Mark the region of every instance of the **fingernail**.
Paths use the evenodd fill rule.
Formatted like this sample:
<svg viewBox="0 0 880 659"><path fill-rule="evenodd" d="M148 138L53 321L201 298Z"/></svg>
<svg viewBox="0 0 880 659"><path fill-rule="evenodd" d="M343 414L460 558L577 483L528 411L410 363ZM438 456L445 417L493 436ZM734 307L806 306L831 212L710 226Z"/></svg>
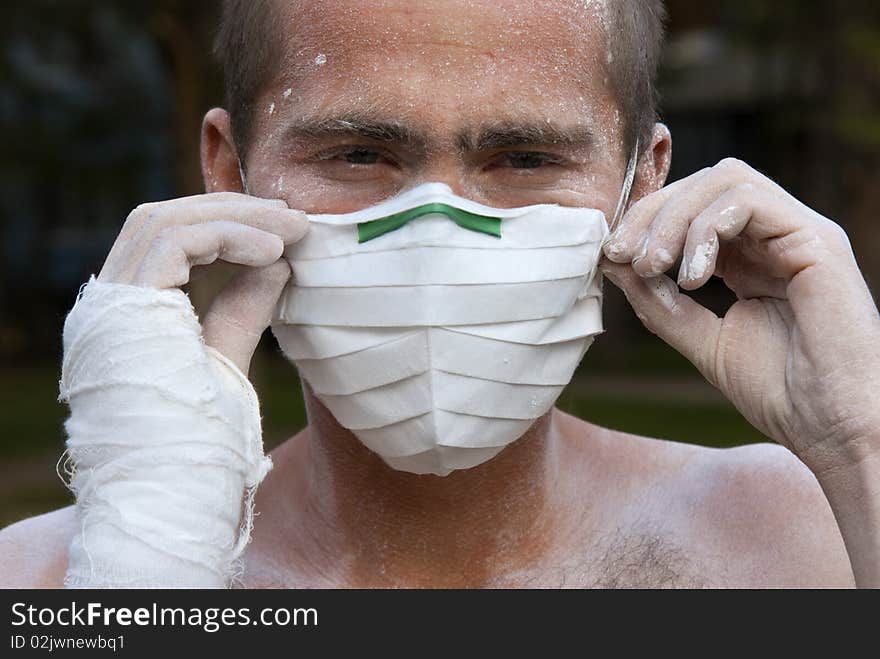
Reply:
<svg viewBox="0 0 880 659"><path fill-rule="evenodd" d="M603 251L607 257L609 259L616 262L622 259L622 255L623 249L621 244L609 241L603 245Z"/></svg>
<svg viewBox="0 0 880 659"><path fill-rule="evenodd" d="M274 236L277 242L274 246L277 252L276 260L281 258L284 252L285 248L285 243L283 239L279 236Z"/></svg>
<svg viewBox="0 0 880 659"><path fill-rule="evenodd" d="M310 225L308 221L304 221L297 226L298 230L292 238L293 242L301 240L307 233L309 231Z"/></svg>
<svg viewBox="0 0 880 659"><path fill-rule="evenodd" d="M741 219L740 207L733 205L726 208L719 213L719 218L726 221L722 224L718 226L716 230L719 235L728 235L738 223Z"/></svg>
<svg viewBox="0 0 880 659"><path fill-rule="evenodd" d="M692 255L687 267L687 279L692 280L696 280L701 278L705 275L708 268L713 251L717 243L717 239L714 237L708 241L697 246ZM683 266L686 261L683 258Z"/></svg>
<svg viewBox="0 0 880 659"><path fill-rule="evenodd" d="M643 236L636 250L636 254L632 260L633 265L645 258L647 252L647 248L649 237L648 233L644 236Z"/></svg>
<svg viewBox="0 0 880 659"><path fill-rule="evenodd" d="M688 279L686 263L686 258L682 258L682 262L680 268L677 280L677 284L681 285Z"/></svg>
<svg viewBox="0 0 880 659"><path fill-rule="evenodd" d="M657 248L651 258L651 270L654 275L659 274L666 271L672 264L673 259L670 253L665 248Z"/></svg>
<svg viewBox="0 0 880 659"><path fill-rule="evenodd" d="M310 223L305 215L297 211L298 215L291 216L289 221L285 223L284 229L280 232L285 243L286 244L296 243L306 235L310 227Z"/></svg>
<svg viewBox="0 0 880 659"><path fill-rule="evenodd" d="M310 222L308 216L304 213L300 211L290 211L291 215L291 221L295 224L303 227L307 227Z"/></svg>

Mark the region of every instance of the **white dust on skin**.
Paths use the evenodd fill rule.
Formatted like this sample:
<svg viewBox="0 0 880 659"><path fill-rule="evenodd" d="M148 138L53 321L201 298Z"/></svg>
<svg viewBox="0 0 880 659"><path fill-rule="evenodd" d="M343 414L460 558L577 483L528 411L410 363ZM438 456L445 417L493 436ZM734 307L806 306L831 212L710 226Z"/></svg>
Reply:
<svg viewBox="0 0 880 659"><path fill-rule="evenodd" d="M728 238L733 237L730 235L738 223L742 221L739 211L739 207L735 205L726 208L719 213L719 216L723 223L718 226L717 232Z"/></svg>
<svg viewBox="0 0 880 659"><path fill-rule="evenodd" d="M673 258L669 251L661 247L654 250L651 261L651 270L655 273L659 273L668 269L673 264Z"/></svg>
<svg viewBox="0 0 880 659"><path fill-rule="evenodd" d="M273 184L272 187L273 192L279 197L283 197L284 189L284 178L283 174L279 175Z"/></svg>
<svg viewBox="0 0 880 659"><path fill-rule="evenodd" d="M278 146L291 115L332 109L336 106L359 107L397 114L405 122L430 126L438 150L464 119L484 120L488 108L504 121L537 113L548 121L569 122L576 116L594 132L594 145L581 171L559 185L552 202L613 210L623 175L622 166L628 154L618 154L623 120L608 83L608 61L614 61L606 44L608 6L604 0L585 0L541 4L540 13L548 18L535 22L535 8L529 3L490 12L482 2L458 2L444 10L416 8L403 3L386 17L384 9L366 17L358 3L342 1L329 4L316 0L290 18L292 47L281 59L282 73L266 95L264 107L272 107L257 123L246 173L259 194L260 185L280 191ZM338 185L329 185L318 176L288 176L287 191L298 191L287 202L313 212L332 212L320 208L328 197L338 197ZM436 89L426 97L425 89Z"/></svg>
<svg viewBox="0 0 880 659"><path fill-rule="evenodd" d="M687 279L694 281L704 277L710 264L711 258L717 245L717 236L713 236L709 241L700 244L696 247L690 261L687 266Z"/></svg>

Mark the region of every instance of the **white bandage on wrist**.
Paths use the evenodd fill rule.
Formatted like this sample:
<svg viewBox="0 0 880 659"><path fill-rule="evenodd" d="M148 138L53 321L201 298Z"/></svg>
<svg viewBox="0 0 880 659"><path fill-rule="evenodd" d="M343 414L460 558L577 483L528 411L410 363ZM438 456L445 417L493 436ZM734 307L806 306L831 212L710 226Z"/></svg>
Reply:
<svg viewBox="0 0 880 659"><path fill-rule="evenodd" d="M202 341L200 326L187 296L178 289L164 290L95 282L94 277L83 289L65 324L60 399L70 405L65 471L75 497L80 527L71 544L65 585L73 587L227 587L239 573L239 557L250 537L253 492L272 465L263 452L258 401L251 384L236 366Z"/></svg>

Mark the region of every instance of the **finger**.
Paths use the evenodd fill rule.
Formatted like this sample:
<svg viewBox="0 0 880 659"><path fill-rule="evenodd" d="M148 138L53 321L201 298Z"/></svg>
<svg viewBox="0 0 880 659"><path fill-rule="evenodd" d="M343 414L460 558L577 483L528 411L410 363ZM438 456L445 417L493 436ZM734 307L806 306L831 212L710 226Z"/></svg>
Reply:
<svg viewBox="0 0 880 659"><path fill-rule="evenodd" d="M151 222L143 225L130 241L134 245L147 246L152 238L167 227L203 224L218 221L222 221L245 225L278 235L286 244L296 242L304 235L308 222L304 213L276 205L257 205L237 202L227 203L210 202L178 207L157 212Z"/></svg>
<svg viewBox="0 0 880 659"><path fill-rule="evenodd" d="M827 231L831 223L786 194L780 196L773 186L758 185L747 182L732 187L711 204L690 224L683 249L679 283L685 290L693 290L704 284L714 272L720 243L742 236L741 247L750 249L753 261L757 264L761 273L774 278L787 279L811 264L809 257L815 258L815 251L811 249L816 236ZM732 275L729 266L724 274Z"/></svg>
<svg viewBox="0 0 880 659"><path fill-rule="evenodd" d="M262 334L271 321L274 310L281 293L290 277L291 271L286 261L281 260L261 268L249 268L232 279L216 297L202 320L203 334L206 343L220 352L238 366L243 373L247 374L251 360Z"/></svg>
<svg viewBox="0 0 880 659"><path fill-rule="evenodd" d="M206 265L220 259L232 263L256 267L271 265L280 258L284 249L284 243L278 235L248 226L231 222L219 221L202 224L168 227L152 243L140 266L129 283L133 285L160 288L178 287L188 282L191 268L198 265Z"/></svg>
<svg viewBox="0 0 880 659"><path fill-rule="evenodd" d="M696 289L712 276L720 243L745 231L747 237L758 240L779 236L796 229L806 216L797 206L797 202L774 183L744 163L735 159L724 159L703 177L664 205L651 224L642 251L633 262L633 269L642 276L650 277L665 271L681 256L682 264L678 282L687 290Z"/></svg>
<svg viewBox="0 0 880 659"><path fill-rule="evenodd" d="M604 260L600 264L600 269L615 285L623 291L637 316L647 328L685 356L713 385L718 382L715 359L722 322L715 314L700 305L679 290L674 281L664 275L651 278L642 278L627 264L617 264Z"/></svg>
<svg viewBox="0 0 880 659"><path fill-rule="evenodd" d="M656 214L666 203L682 191L704 177L710 169L706 168L667 186L638 200L623 216L617 228L609 237L603 247L605 253L609 260L619 263L631 262L638 254L644 245L646 231Z"/></svg>
<svg viewBox="0 0 880 659"><path fill-rule="evenodd" d="M170 215L177 214L200 204L248 204L252 207L261 206L282 209L288 208L287 203L280 199L267 199L234 192L216 192L189 196L158 202L151 202L138 205L127 217L108 257L109 262L116 253L125 248L130 239L145 226L152 225L162 228L167 224L162 220Z"/></svg>
<svg viewBox="0 0 880 659"><path fill-rule="evenodd" d="M167 204L158 204L146 219L134 224L137 228L126 228L115 243L98 278L103 281L122 281L139 267L157 236L170 227L203 224L215 221L225 221L249 226L278 235L287 245L300 239L307 229L308 221L304 213L287 208L285 203L242 201L215 202L211 201L180 203L176 200Z"/></svg>
<svg viewBox="0 0 880 659"><path fill-rule="evenodd" d="M130 213L120 233L121 236L129 236L135 233L145 224L150 224L170 212L174 212L207 204L245 204L255 207L265 207L283 209L288 208L286 201L279 199L268 199L235 192L216 192L188 196L157 202L150 202L139 205Z"/></svg>
<svg viewBox="0 0 880 659"><path fill-rule="evenodd" d="M751 216L751 204L758 193L751 183L743 183L730 188L698 214L690 224L680 223L687 229L682 252L683 256L677 283L687 290L693 290L703 285L715 271L720 242L730 240L738 235L747 224Z"/></svg>
<svg viewBox="0 0 880 659"><path fill-rule="evenodd" d="M746 239L737 237L720 244L715 265L715 274L723 279L726 286L735 293L739 300L759 298L776 298L782 300L787 299L787 288L788 280L773 275L767 267L766 250L758 248L758 244Z"/></svg>
<svg viewBox="0 0 880 659"><path fill-rule="evenodd" d="M633 259L633 269L643 277L652 277L668 270L681 255L686 237L689 233L691 223L720 198L728 194L731 189L742 187L744 191L761 188L765 194L779 194L774 184L749 166L737 159L729 158L721 161L673 197L668 198L666 203L657 212L647 230L647 238L643 243L640 251ZM697 264L706 266L700 251ZM711 245L700 243L705 249ZM709 270L705 280L713 273ZM714 249L717 250L717 239Z"/></svg>

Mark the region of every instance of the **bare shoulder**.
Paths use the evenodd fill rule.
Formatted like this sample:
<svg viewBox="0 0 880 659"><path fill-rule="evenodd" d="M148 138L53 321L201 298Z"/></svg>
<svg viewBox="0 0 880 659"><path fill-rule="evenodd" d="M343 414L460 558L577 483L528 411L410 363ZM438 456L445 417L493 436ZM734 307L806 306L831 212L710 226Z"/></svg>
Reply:
<svg viewBox="0 0 880 659"><path fill-rule="evenodd" d="M20 521L0 530L0 588L62 588L67 566L69 545L76 528L76 514L73 505L64 508Z"/></svg>
<svg viewBox="0 0 880 659"><path fill-rule="evenodd" d="M748 587L853 587L854 581L844 543L829 504L815 477L801 461L785 448L774 444L756 444L729 449L703 449L694 454L682 472L683 494L690 503L687 507L692 517L692 540L710 560L714 558L726 585Z"/></svg>
<svg viewBox="0 0 880 659"><path fill-rule="evenodd" d="M569 462L587 470L592 462L603 467L590 481L604 489L616 527L625 530L613 545L617 554L639 555L638 546L647 548L630 582L737 587L854 587L854 581L844 543L829 504L814 475L786 448L769 443L719 449L639 436L594 426L569 415L558 415L564 434L572 438L576 458ZM643 573L665 561L669 568L658 572L678 575L674 579L647 581Z"/></svg>

